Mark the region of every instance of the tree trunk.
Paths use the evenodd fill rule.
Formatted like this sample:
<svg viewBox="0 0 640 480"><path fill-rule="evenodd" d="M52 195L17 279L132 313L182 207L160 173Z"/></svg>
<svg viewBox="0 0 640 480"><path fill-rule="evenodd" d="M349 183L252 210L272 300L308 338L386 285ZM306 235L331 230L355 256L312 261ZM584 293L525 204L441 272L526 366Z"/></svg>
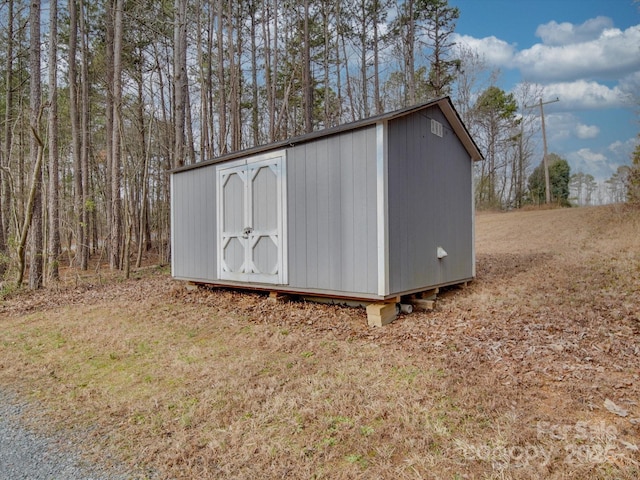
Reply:
<svg viewBox="0 0 640 480"><path fill-rule="evenodd" d="M368 31L367 12L365 0L361 0L360 5L360 29L359 36L361 49L360 54L361 97L362 105L362 112L361 117L366 118L370 116L367 73L367 43Z"/></svg>
<svg viewBox="0 0 640 480"><path fill-rule="evenodd" d="M208 124L208 135L206 145L206 159L212 159L214 156L214 142L215 120L214 116L215 109L214 90L213 86L214 78L214 70L213 66L214 56L214 41L215 17L212 2L209 1L208 15L209 13L207 39L207 56L208 58L206 74L206 80L207 92L206 105Z"/></svg>
<svg viewBox="0 0 640 480"><path fill-rule="evenodd" d="M416 103L415 58L415 23L414 0L407 0L407 36L406 41L405 68L407 87L407 96L408 104L412 105Z"/></svg>
<svg viewBox="0 0 640 480"><path fill-rule="evenodd" d="M332 126L331 118L332 110L332 106L330 100L330 55L331 49L330 44L332 36L330 35L329 28L329 10L330 6L328 2L323 2L322 7L323 29L324 42L323 57L323 64L324 74L323 78L324 88L323 123L325 128Z"/></svg>
<svg viewBox="0 0 640 480"><path fill-rule="evenodd" d="M114 222L113 215L112 180L113 156L114 108L114 92L113 88L114 70L114 0L107 0L105 27L105 68L106 72L105 91L105 155L106 159L105 172L105 186L104 191L106 208L107 230L107 237L105 240L105 247L108 253L109 262L111 265L111 241L112 227Z"/></svg>
<svg viewBox="0 0 640 480"><path fill-rule="evenodd" d="M349 99L349 103L352 119L352 121L356 121L356 111L353 94L353 90L351 85L351 81L349 71L349 57L347 51L345 35L343 33L341 36L343 55L345 62L344 64L345 68L347 95Z"/></svg>
<svg viewBox="0 0 640 480"><path fill-rule="evenodd" d="M259 136L259 111L260 111L258 103L258 79L257 56L256 25L256 17L257 11L256 0L251 0L250 10L251 20L250 26L251 46L251 55L252 101L252 106L251 110L252 120L253 146L259 145L260 141Z"/></svg>
<svg viewBox="0 0 640 480"><path fill-rule="evenodd" d="M121 259L120 252L122 244L122 231L121 182L121 139L122 117L122 49L123 27L123 0L114 0L114 11L113 66L113 128L111 140L112 148L111 181L111 236L110 269L121 269Z"/></svg>
<svg viewBox="0 0 640 480"><path fill-rule="evenodd" d="M335 14L335 22L338 33L338 38L335 39L335 51L336 73L335 72L336 80L336 88L338 108L337 117L339 123L343 117L343 107L342 84L341 70L342 66L340 59L340 33L342 29L341 22L342 22L341 11L341 5L339 1L335 6L336 9Z"/></svg>
<svg viewBox="0 0 640 480"><path fill-rule="evenodd" d="M49 84L49 134L48 138L49 156L49 189L48 210L49 229L48 244L48 278L54 281L59 279L58 259L61 249L59 223L59 191L58 126L57 60L57 0L50 0L50 31L48 80Z"/></svg>
<svg viewBox="0 0 640 480"><path fill-rule="evenodd" d="M18 269L17 286L20 287L24 277L26 263L25 260L25 249L31 225L35 226L35 218L38 210L37 199L39 193L41 181L41 167L43 159L43 151L42 144L34 128L31 133L36 142L36 160L34 164L32 179L29 190L29 194L25 210L25 218L20 233L20 239L18 245ZM35 289L40 287L32 287L31 282L31 272L35 265L32 256L30 267L29 288ZM39 253L40 260L42 260L42 249ZM40 207L40 217L42 216Z"/></svg>
<svg viewBox="0 0 640 480"><path fill-rule="evenodd" d="M145 129L143 87L143 78L141 71L138 86L138 111L139 135L138 140L141 146L141 153L144 160L142 178L142 192L140 200L140 208L137 252L136 263L136 268L140 268L142 261L142 257L143 245L145 237L145 226L148 189L148 183L149 157L146 139L145 138ZM149 135L151 135L151 123L147 127L149 131Z"/></svg>
<svg viewBox="0 0 640 480"><path fill-rule="evenodd" d="M271 30L270 26L272 16L271 11L271 1L267 0L263 2L263 19L262 26L263 26L265 69L265 87L267 99L268 133L268 142L275 142L275 120L276 116L275 107L275 70L277 63L275 57L275 50L272 46ZM277 22L274 22L274 27L277 36ZM278 40L274 38L274 44Z"/></svg>
<svg viewBox="0 0 640 480"><path fill-rule="evenodd" d="M380 14L380 5L378 1L374 2L373 25L373 48L374 86L373 84L374 94L375 114L379 114L383 113L383 108L380 93L380 84L379 61L380 38L378 25Z"/></svg>
<svg viewBox="0 0 640 480"><path fill-rule="evenodd" d="M224 11L223 4L224 0L217 0L217 65L219 108L218 112L219 118L219 154L222 155L227 152L226 140L227 134L227 108L226 87L224 61L225 57L224 46L223 26L224 20Z"/></svg>
<svg viewBox="0 0 640 480"><path fill-rule="evenodd" d="M82 64L81 65L81 74L80 123L81 131L80 140L81 144L80 151L81 175L81 182L82 186L81 191L82 204L81 211L81 219L82 241L80 247L80 264L81 270L86 271L88 268L89 253L89 229L90 219L89 202L90 198L89 183L89 156L90 134L89 117L90 113L89 86L90 81L88 72L89 56L86 27L85 22L85 9L83 0L79 0L79 16Z"/></svg>
<svg viewBox="0 0 640 480"><path fill-rule="evenodd" d="M270 137L271 142L275 141L277 137L276 116L277 81L277 74L279 66L278 35L278 28L277 15L278 9L277 0L273 0L273 7L271 11L270 18L275 18L273 36L273 42L270 55L271 63L269 71L269 77L270 83L268 89L270 93L269 106L269 115ZM267 4L271 3L267 0Z"/></svg>
<svg viewBox="0 0 640 480"><path fill-rule="evenodd" d="M5 273L9 255L8 243L8 239L10 232L10 218L11 186L9 172L2 168L9 168L10 162L12 138L13 83L13 35L14 12L13 0L7 0L7 35L5 39L6 44L5 83L4 142L2 148L2 157L0 160L0 170L0 254L3 258L0 262L0 277Z"/></svg>
<svg viewBox="0 0 640 480"><path fill-rule="evenodd" d="M311 67L311 60L310 55L311 47L310 43L311 39L309 21L309 0L304 0L304 4L303 49L303 71L304 109L305 133L311 133L313 130L313 85Z"/></svg>
<svg viewBox="0 0 640 480"><path fill-rule="evenodd" d="M209 135L209 117L208 100L211 96L210 81L210 71L212 60L209 50L211 42L210 19L210 8L206 8L206 19L202 0L197 0L197 28L196 49L198 58L200 90L200 160L206 160L211 158ZM207 44L204 46L203 34L203 30L207 32ZM205 57L205 52L209 54Z"/></svg>
<svg viewBox="0 0 640 480"><path fill-rule="evenodd" d="M187 158L190 164L192 164L196 162L195 146L194 137L192 117L192 112L191 105L190 94L187 81L187 87L185 90L185 112L186 134L186 150ZM186 70L186 64L185 66L185 72Z"/></svg>
<svg viewBox="0 0 640 480"><path fill-rule="evenodd" d="M174 88L174 166L176 167L184 165L185 155L184 149L185 141L185 128L186 94L187 87L186 68L186 0L174 0L174 53L173 66Z"/></svg>
<svg viewBox="0 0 640 480"><path fill-rule="evenodd" d="M231 144L232 151L237 151L241 149L241 120L242 116L241 109L240 72L241 55L242 51L241 46L242 40L241 25L241 21L236 22L236 13L233 6L240 8L241 4L237 4L232 0L228 1L228 26L227 33L229 65L230 101ZM236 27L237 22L237 32L236 30L237 42L234 40L234 31Z"/></svg>
<svg viewBox="0 0 640 480"><path fill-rule="evenodd" d="M77 48L78 26L78 12L76 0L69 0L69 56L68 60L69 64L68 70L69 78L69 113L71 126L72 144L72 153L74 169L73 182L74 180L74 207L76 219L76 226L75 230L76 242L76 250L75 261L78 267L82 268L81 252L85 243L85 229L82 225L84 208L83 195L81 151L81 136L79 114L79 110L80 101L78 92L80 87L79 86L77 71Z"/></svg>
<svg viewBox="0 0 640 480"><path fill-rule="evenodd" d="M40 0L31 0L30 11L30 51L29 55L30 87L30 121L32 132L30 140L30 159L33 166L33 183L32 187L33 207L31 234L29 280L29 288L33 290L40 288L43 283L43 237L42 186L42 178L41 165L42 161L41 142L38 137L41 102L41 89L40 16L41 9Z"/></svg>

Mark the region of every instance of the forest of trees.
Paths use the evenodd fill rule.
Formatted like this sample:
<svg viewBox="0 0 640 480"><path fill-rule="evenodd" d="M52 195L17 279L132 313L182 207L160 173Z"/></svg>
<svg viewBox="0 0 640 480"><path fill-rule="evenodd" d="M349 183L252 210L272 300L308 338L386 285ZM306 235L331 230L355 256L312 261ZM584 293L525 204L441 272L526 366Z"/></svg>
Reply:
<svg viewBox="0 0 640 480"><path fill-rule="evenodd" d="M67 1L3 0L0 6L0 280L11 277L20 285L27 274L30 289L57 280L61 264L86 271L92 261L109 263L110 268L128 271L152 251L162 259L169 259L169 169L213 158L229 152L280 140L444 96L449 94L487 160L477 166L477 202L479 207L519 207L529 199L527 181L540 122L534 115L522 115L522 106L536 102L542 93L526 83L510 95L496 86L500 73L488 70L479 54L457 47L451 39L461 12L443 0L307 0L296 2L285 0L162 0L154 3L131 0Z"/></svg>

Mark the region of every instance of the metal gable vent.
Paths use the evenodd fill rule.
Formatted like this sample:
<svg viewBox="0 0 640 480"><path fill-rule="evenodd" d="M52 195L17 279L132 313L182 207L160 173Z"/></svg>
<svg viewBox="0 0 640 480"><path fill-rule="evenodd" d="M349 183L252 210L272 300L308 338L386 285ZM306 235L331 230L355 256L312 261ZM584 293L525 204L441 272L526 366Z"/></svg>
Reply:
<svg viewBox="0 0 640 480"><path fill-rule="evenodd" d="M434 119L431 119L431 130L432 134L434 134L440 137L443 137L443 125L439 122Z"/></svg>

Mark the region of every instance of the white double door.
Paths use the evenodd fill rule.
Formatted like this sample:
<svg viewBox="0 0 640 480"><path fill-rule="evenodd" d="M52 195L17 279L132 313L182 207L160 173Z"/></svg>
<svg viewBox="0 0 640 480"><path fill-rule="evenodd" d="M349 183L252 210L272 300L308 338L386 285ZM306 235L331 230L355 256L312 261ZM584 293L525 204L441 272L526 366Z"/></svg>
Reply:
<svg viewBox="0 0 640 480"><path fill-rule="evenodd" d="M256 283L287 284L286 264L286 155L284 150L217 166L217 245L218 275L220 279Z"/></svg>

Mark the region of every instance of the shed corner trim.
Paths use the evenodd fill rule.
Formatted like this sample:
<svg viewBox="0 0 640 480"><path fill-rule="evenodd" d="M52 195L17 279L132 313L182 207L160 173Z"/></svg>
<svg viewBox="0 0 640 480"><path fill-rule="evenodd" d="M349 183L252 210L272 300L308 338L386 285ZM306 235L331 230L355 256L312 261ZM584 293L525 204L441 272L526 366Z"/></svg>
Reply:
<svg viewBox="0 0 640 480"><path fill-rule="evenodd" d="M387 209L388 203L388 123L385 119L376 123L376 165L377 235L378 295L385 296L389 293L389 256L388 213Z"/></svg>

